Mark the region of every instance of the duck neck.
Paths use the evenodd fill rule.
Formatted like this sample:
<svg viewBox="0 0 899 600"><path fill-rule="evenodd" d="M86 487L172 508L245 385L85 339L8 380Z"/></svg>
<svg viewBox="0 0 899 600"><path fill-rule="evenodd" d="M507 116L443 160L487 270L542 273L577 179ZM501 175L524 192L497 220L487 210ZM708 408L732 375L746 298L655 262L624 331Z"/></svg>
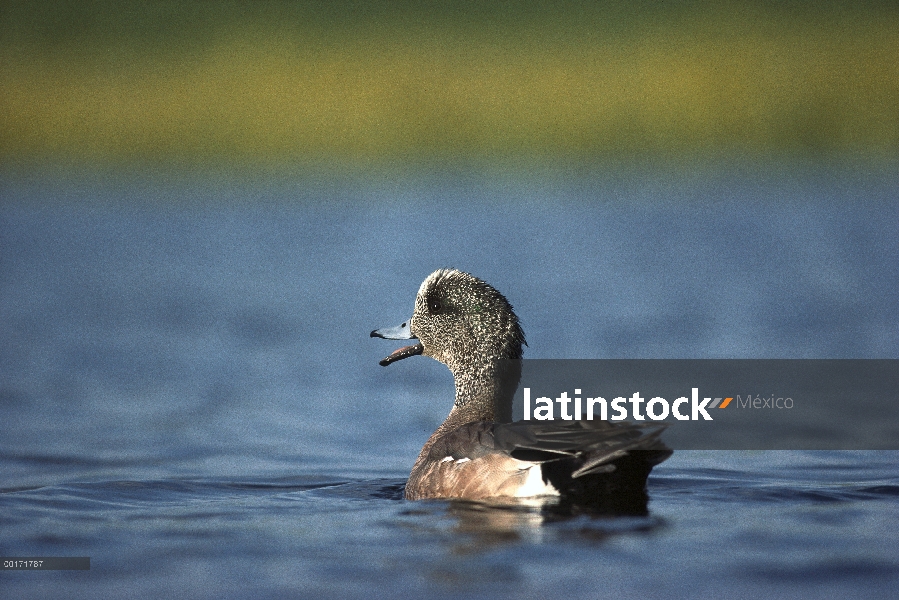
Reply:
<svg viewBox="0 0 899 600"><path fill-rule="evenodd" d="M512 401L521 376L521 360L501 360L489 367L478 371L467 370L461 373L454 372L456 392L454 405L448 416L424 445L416 462L416 466L427 460L432 446L441 436L469 423L483 421L512 422Z"/></svg>
<svg viewBox="0 0 899 600"><path fill-rule="evenodd" d="M521 361L504 359L493 362L477 370L469 370L459 373L454 372L455 388L455 397L454 406L449 418L455 417L461 420L460 424L476 421L487 421L510 422L512 417L512 401L521 376Z"/></svg>

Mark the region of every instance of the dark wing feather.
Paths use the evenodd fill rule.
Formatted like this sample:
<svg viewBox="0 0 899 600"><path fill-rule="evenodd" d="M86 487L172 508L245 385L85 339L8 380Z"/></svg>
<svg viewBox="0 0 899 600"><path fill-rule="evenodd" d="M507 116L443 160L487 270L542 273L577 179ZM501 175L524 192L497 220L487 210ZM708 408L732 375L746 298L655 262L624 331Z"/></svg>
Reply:
<svg viewBox="0 0 899 600"><path fill-rule="evenodd" d="M658 439L666 426L652 423L644 424L627 421L616 423L578 420L580 421L542 423L524 422L496 425L494 432L496 449L506 452L516 458L538 462L546 462L567 456L580 458L583 462L571 473L572 477L614 470L612 462L634 451L652 451L653 464L657 464L669 456L671 451Z"/></svg>

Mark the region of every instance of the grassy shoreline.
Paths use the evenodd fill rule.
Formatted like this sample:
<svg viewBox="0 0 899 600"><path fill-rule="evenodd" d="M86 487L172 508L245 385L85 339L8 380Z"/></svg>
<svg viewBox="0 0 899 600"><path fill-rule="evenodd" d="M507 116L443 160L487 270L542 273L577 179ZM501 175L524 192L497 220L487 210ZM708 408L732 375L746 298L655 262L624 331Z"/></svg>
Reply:
<svg viewBox="0 0 899 600"><path fill-rule="evenodd" d="M0 44L0 163L79 162L270 165L345 162L364 164L488 161L701 160L723 156L858 157L887 162L899 153L899 12L886 5L815 11L800 2L791 14L757 5L683 3L670 10L585 12L581 3L566 3L567 11L536 10L504 22L501 10L479 14L439 12L429 18L412 10L349 17L351 4L342 5L344 18L328 18L309 2L295 9L284 3L267 3L264 10L251 10L252 4L232 3L216 17L210 5L184 10L161 2L151 14L128 2L120 20L102 3L77 13L74 28L63 28L64 12L20 10L18 21L6 19Z"/></svg>

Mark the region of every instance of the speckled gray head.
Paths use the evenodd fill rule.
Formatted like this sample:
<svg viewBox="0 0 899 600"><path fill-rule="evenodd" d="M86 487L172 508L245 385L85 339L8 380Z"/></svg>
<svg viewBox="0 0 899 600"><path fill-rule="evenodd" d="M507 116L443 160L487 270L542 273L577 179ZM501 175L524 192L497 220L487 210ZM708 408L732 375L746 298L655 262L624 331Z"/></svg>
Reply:
<svg viewBox="0 0 899 600"><path fill-rule="evenodd" d="M372 331L371 336L389 339L419 339L419 343L396 351L380 362L384 365L418 354L429 356L447 365L455 376L502 359L520 359L525 338L517 317L507 299L489 284L465 272L449 269L440 269L429 275L421 285L416 298L414 313L410 320L399 327Z"/></svg>

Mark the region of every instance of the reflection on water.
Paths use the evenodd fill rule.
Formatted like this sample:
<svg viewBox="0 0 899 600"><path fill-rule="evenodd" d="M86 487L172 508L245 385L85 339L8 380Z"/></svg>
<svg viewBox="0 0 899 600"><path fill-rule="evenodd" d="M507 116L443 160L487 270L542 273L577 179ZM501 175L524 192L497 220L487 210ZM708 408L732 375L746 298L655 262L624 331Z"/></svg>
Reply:
<svg viewBox="0 0 899 600"><path fill-rule="evenodd" d="M570 507L560 507L554 499L510 499L505 502L499 499L489 502L449 501L445 517L456 520L452 530L454 534L450 552L457 554L486 552L504 544L537 543L546 542L548 536L556 537L558 541L579 539L586 542L603 542L614 536L647 532L662 526L661 520L649 517L637 517L614 515L594 515L572 511ZM551 523L553 530L546 528Z"/></svg>

